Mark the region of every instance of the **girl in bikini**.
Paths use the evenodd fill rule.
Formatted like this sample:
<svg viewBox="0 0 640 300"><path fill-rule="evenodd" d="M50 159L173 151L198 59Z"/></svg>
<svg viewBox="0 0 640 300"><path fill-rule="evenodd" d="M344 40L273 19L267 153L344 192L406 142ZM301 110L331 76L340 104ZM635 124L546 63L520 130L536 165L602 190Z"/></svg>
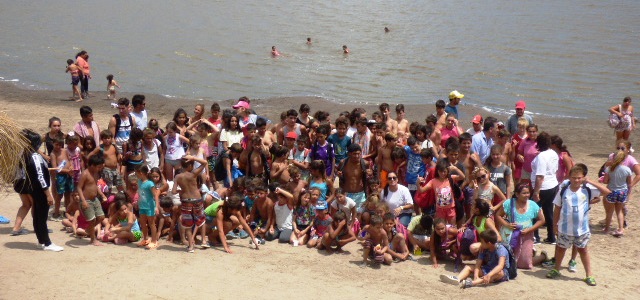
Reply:
<svg viewBox="0 0 640 300"><path fill-rule="evenodd" d="M245 231L250 235L251 241L254 245L257 251L259 248L257 241L251 229L242 215L241 211L242 209L243 197L240 193L235 193L226 200L215 202L206 208L204 212L207 218L207 222L211 225L208 236L210 241L220 244L221 243L225 251L230 254L233 253L229 247L226 237L226 234L241 225Z"/></svg>
<svg viewBox="0 0 640 300"><path fill-rule="evenodd" d="M114 75L110 74L106 76L106 78L108 82L107 88L108 94L107 98L109 99L107 100L115 100L116 98L116 87L119 88L121 88L120 87L116 81L114 79Z"/></svg>
<svg viewBox="0 0 640 300"><path fill-rule="evenodd" d="M105 228L105 237L106 241L111 241L119 245L139 241L143 235L135 215L129 208L128 203L126 202L124 194L118 194L116 197L116 205L117 209L116 213L111 216Z"/></svg>

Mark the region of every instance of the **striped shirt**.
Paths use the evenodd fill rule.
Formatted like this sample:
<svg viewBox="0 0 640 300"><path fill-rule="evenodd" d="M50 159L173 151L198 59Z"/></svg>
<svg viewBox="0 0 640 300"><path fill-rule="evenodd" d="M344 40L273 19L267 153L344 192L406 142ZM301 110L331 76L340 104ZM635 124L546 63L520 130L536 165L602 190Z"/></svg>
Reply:
<svg viewBox="0 0 640 300"><path fill-rule="evenodd" d="M581 186L575 193L569 186L564 193L564 197L561 197L561 187L559 190L553 202L555 206L560 207L560 216L557 222L558 232L570 236L580 236L590 232L589 225L589 217L588 213L589 209L589 201L587 193ZM591 197L594 198L600 196L600 191L588 183L587 186L591 191ZM561 185L569 184L569 180L565 180Z"/></svg>

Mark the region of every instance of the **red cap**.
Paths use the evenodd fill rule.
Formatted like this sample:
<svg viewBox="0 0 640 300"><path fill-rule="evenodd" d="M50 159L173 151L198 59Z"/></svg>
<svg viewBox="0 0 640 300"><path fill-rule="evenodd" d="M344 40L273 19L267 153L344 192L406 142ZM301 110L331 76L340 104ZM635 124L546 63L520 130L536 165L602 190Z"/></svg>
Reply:
<svg viewBox="0 0 640 300"><path fill-rule="evenodd" d="M297 139L298 135L293 131L291 131L287 133L285 137L286 138Z"/></svg>
<svg viewBox="0 0 640 300"><path fill-rule="evenodd" d="M518 109L524 109L526 108L526 104L525 101L521 100L519 101L515 104L515 108Z"/></svg>
<svg viewBox="0 0 640 300"><path fill-rule="evenodd" d="M483 119L481 115L477 114L479 115L475 115L472 120L472 123L477 124L478 124L482 123Z"/></svg>

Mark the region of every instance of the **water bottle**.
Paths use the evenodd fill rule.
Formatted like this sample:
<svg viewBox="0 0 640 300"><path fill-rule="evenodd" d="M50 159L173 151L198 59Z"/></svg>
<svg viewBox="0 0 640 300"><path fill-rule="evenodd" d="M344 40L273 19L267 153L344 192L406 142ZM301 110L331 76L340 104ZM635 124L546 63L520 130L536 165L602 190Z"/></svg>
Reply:
<svg viewBox="0 0 640 300"><path fill-rule="evenodd" d="M63 160L59 165L57 168L57 172L59 173L60 171L64 169L67 164L67 160Z"/></svg>

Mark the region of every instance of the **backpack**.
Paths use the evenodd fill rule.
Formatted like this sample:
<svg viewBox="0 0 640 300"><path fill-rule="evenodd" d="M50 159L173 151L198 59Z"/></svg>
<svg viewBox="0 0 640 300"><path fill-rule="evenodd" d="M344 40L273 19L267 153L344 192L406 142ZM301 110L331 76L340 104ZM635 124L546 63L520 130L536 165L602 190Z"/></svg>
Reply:
<svg viewBox="0 0 640 300"><path fill-rule="evenodd" d="M457 272L462 262L462 255L471 256L472 254L470 250L470 246L474 243L478 242L478 236L476 228L473 224L468 224L464 231L459 231L457 237L457 245L458 251L456 259L455 267L455 271Z"/></svg>
<svg viewBox="0 0 640 300"><path fill-rule="evenodd" d="M590 206L592 198L591 195L591 189L587 187L586 183L581 184L581 188L583 191L586 190L587 197L588 208L585 212L585 216L588 211L590 211ZM567 183L563 182L561 185L560 194L560 199L563 199L566 191L569 188L570 184L568 181Z"/></svg>
<svg viewBox="0 0 640 300"><path fill-rule="evenodd" d="M116 122L115 127L115 133L117 134L119 131L121 124L121 118L119 114L114 114L113 117L114 117ZM129 122L131 128L133 128L135 124L132 122L132 118L130 114L128 114L128 118Z"/></svg>
<svg viewBox="0 0 640 300"><path fill-rule="evenodd" d="M513 251L510 245L506 244L503 244L504 248L505 247L508 252L508 256L509 268L507 268L509 279L515 279L517 276L517 262Z"/></svg>

